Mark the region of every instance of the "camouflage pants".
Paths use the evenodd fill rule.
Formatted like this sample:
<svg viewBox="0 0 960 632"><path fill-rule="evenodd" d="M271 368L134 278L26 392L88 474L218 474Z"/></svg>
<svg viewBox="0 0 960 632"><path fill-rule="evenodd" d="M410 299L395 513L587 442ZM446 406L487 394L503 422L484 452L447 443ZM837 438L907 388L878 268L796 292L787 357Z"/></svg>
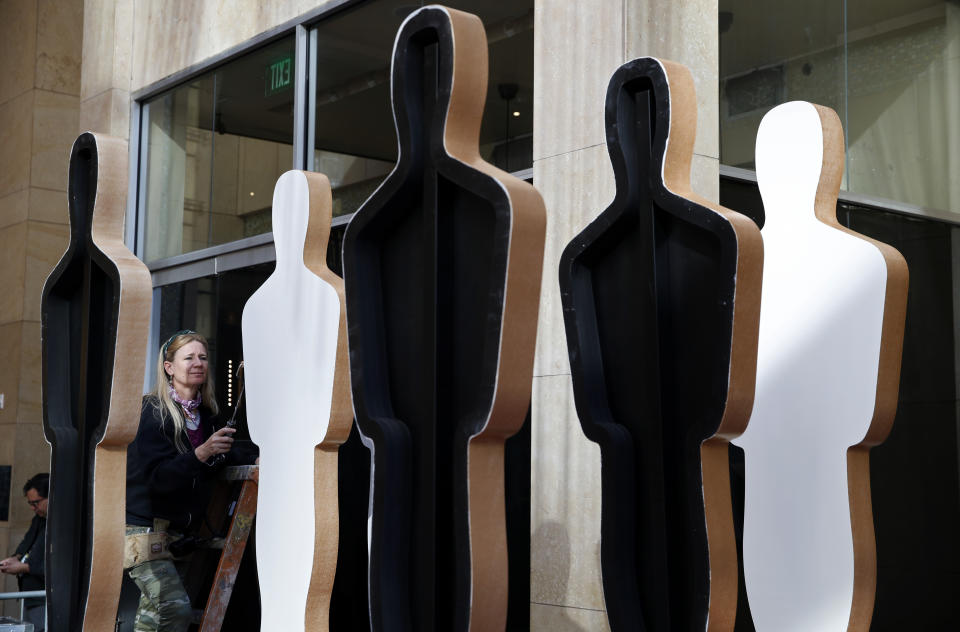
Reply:
<svg viewBox="0 0 960 632"><path fill-rule="evenodd" d="M192 607L177 569L172 561L164 559L145 562L129 569L128 573L141 591L140 601L134 624L134 632L186 632L192 617ZM132 530L128 526L128 534Z"/></svg>

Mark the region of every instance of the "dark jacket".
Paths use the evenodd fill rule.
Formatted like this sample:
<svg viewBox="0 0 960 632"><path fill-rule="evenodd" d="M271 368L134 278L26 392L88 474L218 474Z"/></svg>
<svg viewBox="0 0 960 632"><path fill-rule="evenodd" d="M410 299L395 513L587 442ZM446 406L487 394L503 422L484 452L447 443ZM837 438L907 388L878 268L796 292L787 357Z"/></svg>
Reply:
<svg viewBox="0 0 960 632"><path fill-rule="evenodd" d="M127 450L127 467L126 522L131 525L152 526L155 518L170 520L170 530L185 532L198 527L202 522L210 497L211 483L217 472L225 466L253 462L253 456L232 451L212 466L197 459L185 430L181 434L181 444L191 449L185 453L180 453L175 445L173 421L168 418L162 422L156 398L148 395L143 399L140 422L136 437ZM206 439L215 429L216 418L204 407L200 407L200 426Z"/></svg>
<svg viewBox="0 0 960 632"><path fill-rule="evenodd" d="M44 578L45 574L45 541L46 519L35 515L26 534L16 549L15 555L21 558L29 567L29 572L18 576L18 586L21 591L28 591L43 590L45 586ZM25 600L25 606L30 607L44 604L44 598L32 598ZM25 561L23 555L28 555Z"/></svg>

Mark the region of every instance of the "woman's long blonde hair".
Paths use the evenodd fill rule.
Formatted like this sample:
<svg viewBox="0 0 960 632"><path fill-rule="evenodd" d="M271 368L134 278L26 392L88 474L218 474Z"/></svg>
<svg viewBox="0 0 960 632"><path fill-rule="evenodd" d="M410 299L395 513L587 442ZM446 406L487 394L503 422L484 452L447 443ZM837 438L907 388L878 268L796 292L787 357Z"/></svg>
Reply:
<svg viewBox="0 0 960 632"><path fill-rule="evenodd" d="M204 336L191 330L174 333L164 344L158 354L157 377L155 387L152 393L154 404L159 414L162 426L169 417L174 427L174 439L177 450L182 453L190 452L190 446L182 441L185 425L185 418L180 406L170 396L171 377L167 375L164 365L165 361L172 362L178 349L192 342L200 342L209 355L209 346ZM206 381L199 387L202 398L201 407L205 408L215 416L218 412L211 368L208 362L208 367Z"/></svg>

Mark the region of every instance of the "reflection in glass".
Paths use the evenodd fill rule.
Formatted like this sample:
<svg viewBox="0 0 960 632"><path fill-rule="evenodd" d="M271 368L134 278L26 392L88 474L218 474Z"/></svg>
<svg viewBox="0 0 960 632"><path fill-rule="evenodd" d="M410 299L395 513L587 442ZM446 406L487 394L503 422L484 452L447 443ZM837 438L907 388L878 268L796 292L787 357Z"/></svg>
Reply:
<svg viewBox="0 0 960 632"><path fill-rule="evenodd" d="M960 213L960 180L957 175L960 164L960 3L940 0L904 0L889 7L861 1L849 2L848 61L848 190L909 203L919 206Z"/></svg>
<svg viewBox="0 0 960 632"><path fill-rule="evenodd" d="M145 209L145 258L148 262L271 231L270 210L274 183L280 174L292 167L294 47L291 36L260 49L156 97L144 104L143 128L146 139L146 178L142 203Z"/></svg>
<svg viewBox="0 0 960 632"><path fill-rule="evenodd" d="M325 174L330 179L330 185L333 190L333 215L338 216L354 212L374 191L379 184L393 168L395 162L317 149L314 153L312 170Z"/></svg>
<svg viewBox="0 0 960 632"><path fill-rule="evenodd" d="M814 2L720 0L721 163L753 169L753 145L759 120L774 105L799 98L836 109L846 130L847 156L843 189L857 193L960 214L960 179L954 177L960 166L960 5L956 1L934 0L818 0Z"/></svg>
<svg viewBox="0 0 960 632"><path fill-rule="evenodd" d="M760 120L774 106L792 100L804 100L834 108L843 117L844 76L842 39L843 27L843 8L840 0L822 0L806 3L789 2L785 0L762 3L752 0L720 0L720 83L721 159L723 164L754 170L754 145Z"/></svg>

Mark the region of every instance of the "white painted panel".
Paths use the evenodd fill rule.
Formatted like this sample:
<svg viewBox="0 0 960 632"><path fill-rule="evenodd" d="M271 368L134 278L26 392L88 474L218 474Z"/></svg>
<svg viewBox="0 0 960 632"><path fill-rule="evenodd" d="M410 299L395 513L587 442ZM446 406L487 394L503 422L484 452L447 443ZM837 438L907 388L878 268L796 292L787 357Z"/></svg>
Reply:
<svg viewBox="0 0 960 632"><path fill-rule="evenodd" d="M261 630L304 631L305 610L313 560L314 532L313 448L324 439L330 416L340 310L336 290L307 269L303 263L304 241L307 233L309 193L306 179L302 172L290 171L278 178L273 198L273 232L276 250L276 270L249 299L243 311L242 325L247 414L251 437L261 449L257 515L256 549L261 596Z"/></svg>
<svg viewBox="0 0 960 632"><path fill-rule="evenodd" d="M759 129L756 150L757 174L765 209L763 284L759 336L756 398L748 430L733 442L745 449L744 569L749 603L758 632L846 630L853 596L853 550L846 468L846 449L862 440L870 426L875 404L887 268L879 249L868 242L824 224L815 217L814 206L823 158L823 132L818 112L810 103L792 102L768 112Z"/></svg>

